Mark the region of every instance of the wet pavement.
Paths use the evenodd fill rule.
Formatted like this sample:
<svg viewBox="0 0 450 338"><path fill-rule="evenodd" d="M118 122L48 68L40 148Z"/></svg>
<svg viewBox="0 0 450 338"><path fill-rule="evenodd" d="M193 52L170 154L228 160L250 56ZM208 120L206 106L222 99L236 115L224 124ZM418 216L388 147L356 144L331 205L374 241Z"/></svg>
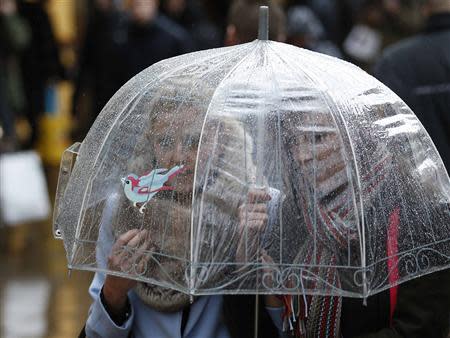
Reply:
<svg viewBox="0 0 450 338"><path fill-rule="evenodd" d="M44 222L0 228L0 337L7 338L62 338L77 337L80 330L84 324L90 303L90 299L87 292L92 274L87 272L73 271L69 278L65 253L62 242L53 238L51 221ZM52 167L49 171L49 193L53 198L56 182L56 170Z"/></svg>

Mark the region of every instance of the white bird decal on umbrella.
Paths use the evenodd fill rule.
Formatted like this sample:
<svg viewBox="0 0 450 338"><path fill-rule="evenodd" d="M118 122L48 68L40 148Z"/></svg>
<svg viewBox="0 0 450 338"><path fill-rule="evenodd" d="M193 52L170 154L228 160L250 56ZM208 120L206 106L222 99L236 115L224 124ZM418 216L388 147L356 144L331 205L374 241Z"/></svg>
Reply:
<svg viewBox="0 0 450 338"><path fill-rule="evenodd" d="M139 177L135 174L130 174L125 177L121 178L122 185L123 185L125 194L128 199L133 202L133 206L137 208L137 203L143 203L139 210L142 214L146 205L159 191L168 190L173 190L174 187L164 185L164 184L183 171L184 165L176 166L169 170L165 169L155 169L150 172Z"/></svg>

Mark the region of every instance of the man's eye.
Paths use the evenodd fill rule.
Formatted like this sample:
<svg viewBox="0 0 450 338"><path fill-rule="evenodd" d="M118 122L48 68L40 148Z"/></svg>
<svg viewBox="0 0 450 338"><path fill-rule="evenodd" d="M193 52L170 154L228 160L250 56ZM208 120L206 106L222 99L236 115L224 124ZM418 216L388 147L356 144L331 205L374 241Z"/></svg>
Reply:
<svg viewBox="0 0 450 338"><path fill-rule="evenodd" d="M315 142L318 143L319 143L323 140L324 136L321 134L315 134Z"/></svg>

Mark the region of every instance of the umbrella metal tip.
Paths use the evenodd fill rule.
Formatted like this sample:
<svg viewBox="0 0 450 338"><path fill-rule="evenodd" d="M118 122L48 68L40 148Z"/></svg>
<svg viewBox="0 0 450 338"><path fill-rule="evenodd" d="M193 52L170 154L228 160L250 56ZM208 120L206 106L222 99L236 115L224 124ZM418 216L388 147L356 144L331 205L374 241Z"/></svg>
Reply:
<svg viewBox="0 0 450 338"><path fill-rule="evenodd" d="M269 10L268 6L260 6L259 9L259 18L258 39L260 40L268 40L269 24Z"/></svg>

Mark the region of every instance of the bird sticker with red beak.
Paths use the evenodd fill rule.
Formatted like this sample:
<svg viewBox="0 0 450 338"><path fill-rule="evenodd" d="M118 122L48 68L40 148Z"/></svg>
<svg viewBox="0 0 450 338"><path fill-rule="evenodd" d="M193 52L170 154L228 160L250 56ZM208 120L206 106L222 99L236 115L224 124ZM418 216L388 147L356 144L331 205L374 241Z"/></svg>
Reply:
<svg viewBox="0 0 450 338"><path fill-rule="evenodd" d="M124 193L129 200L133 202L133 206L137 208L137 203L143 203L139 209L139 213L143 213L146 205L159 191L168 190L173 190L174 187L164 185L177 175L183 171L184 165L176 166L169 170L167 169L155 169L148 173L138 177L136 174L130 174L120 179L124 188Z"/></svg>

